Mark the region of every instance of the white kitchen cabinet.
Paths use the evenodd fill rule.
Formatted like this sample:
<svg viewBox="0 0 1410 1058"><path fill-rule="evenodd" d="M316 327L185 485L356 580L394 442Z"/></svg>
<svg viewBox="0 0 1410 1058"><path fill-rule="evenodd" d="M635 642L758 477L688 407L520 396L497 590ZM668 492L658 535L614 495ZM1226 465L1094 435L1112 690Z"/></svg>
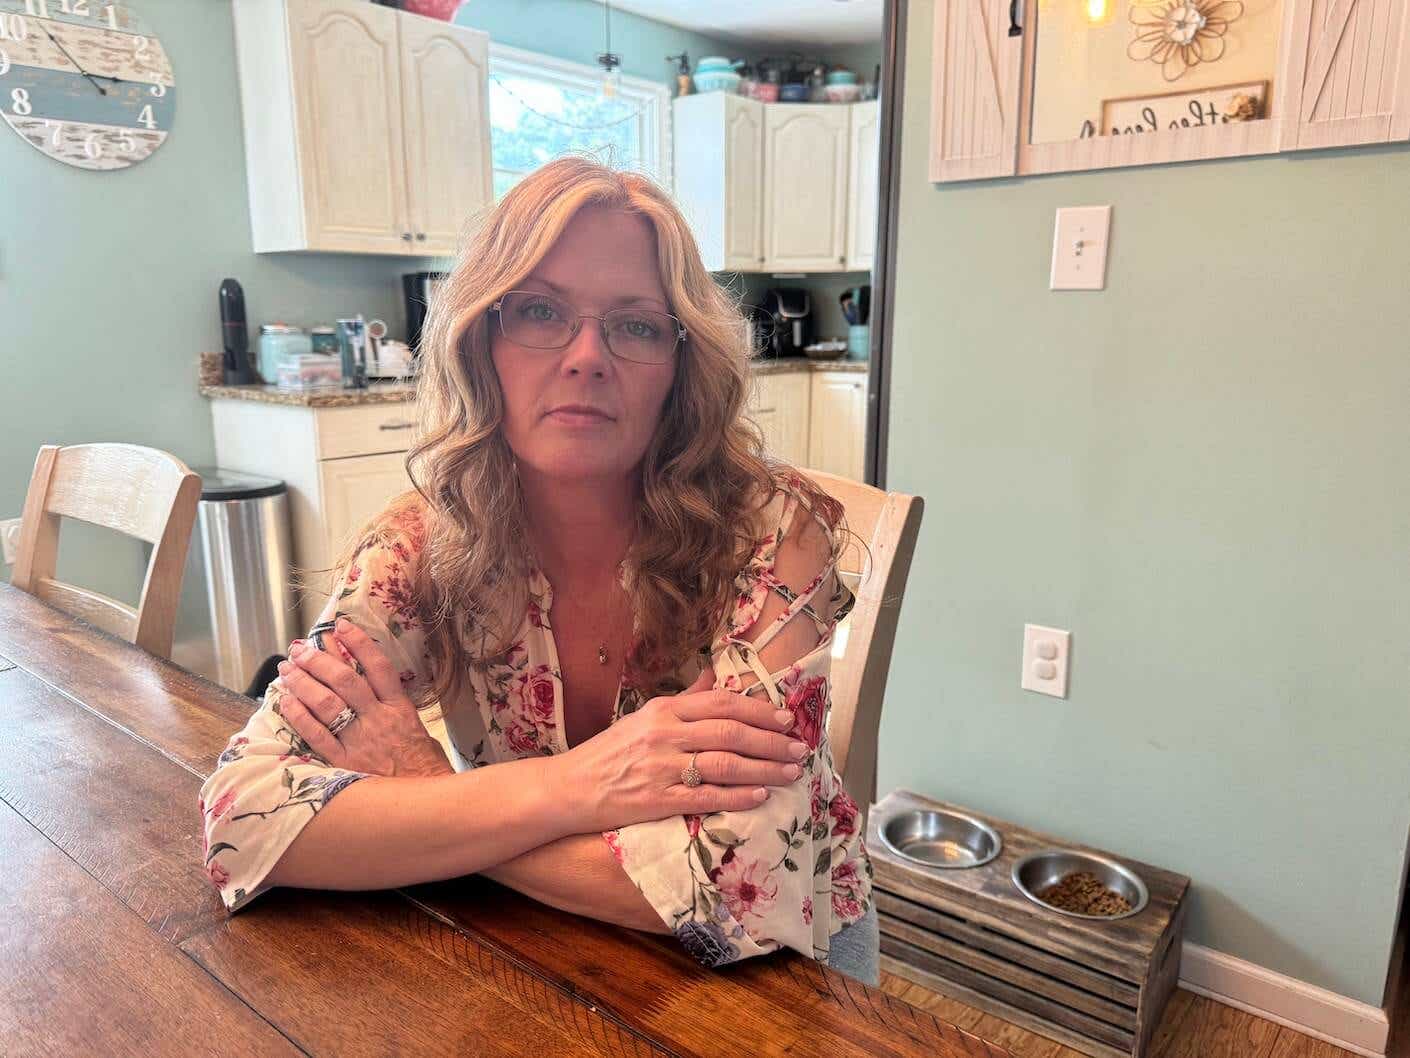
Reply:
<svg viewBox="0 0 1410 1058"><path fill-rule="evenodd" d="M401 59L409 212L416 253L452 256L467 218L493 202L491 150L487 95L489 35L428 18L403 14L400 23Z"/></svg>
<svg viewBox="0 0 1410 1058"><path fill-rule="evenodd" d="M293 543L293 561L300 581L309 586L301 599L302 625L312 624L331 587L323 575L349 542L352 534L369 518L413 486L403 464L414 435L411 403L385 403L343 407L315 407L269 403L245 399L214 398L211 402L217 461L221 468L278 478L287 483Z"/></svg>
<svg viewBox="0 0 1410 1058"><path fill-rule="evenodd" d="M771 271L836 271L845 268L848 183L849 106L828 104L778 104L765 107L765 269Z"/></svg>
<svg viewBox="0 0 1410 1058"><path fill-rule="evenodd" d="M410 487L403 451L320 461L319 468L327 537L335 556L351 543L353 535L372 517L384 509L390 500Z"/></svg>
<svg viewBox="0 0 1410 1058"><path fill-rule="evenodd" d="M764 103L719 91L679 97L673 103L673 172L675 196L687 218L698 243L706 268L712 271L731 270L755 271L764 266Z"/></svg>
<svg viewBox="0 0 1410 1058"><path fill-rule="evenodd" d="M867 376L861 373L828 371L812 374L808 439L808 467L860 481L865 480L865 445Z"/></svg>
<svg viewBox="0 0 1410 1058"><path fill-rule="evenodd" d="M849 145L849 187L847 195L847 267L851 270L871 270L873 266L879 203L879 162L880 102L873 100L850 106Z"/></svg>
<svg viewBox="0 0 1410 1058"><path fill-rule="evenodd" d="M357 0L233 0L253 243L256 252L315 251L438 256L452 253L462 224L473 211L492 203L487 85L488 36L484 33Z"/></svg>
<svg viewBox="0 0 1410 1058"><path fill-rule="evenodd" d="M706 266L710 271L801 272L871 269L878 207L879 101L854 104L768 104L720 91L677 98L673 104L674 142L674 195L692 228Z"/></svg>
<svg viewBox="0 0 1410 1058"><path fill-rule="evenodd" d="M763 434L766 451L780 460L796 467L806 467L809 455L809 426L811 391L809 375L803 371L756 376L750 407L751 415Z"/></svg>

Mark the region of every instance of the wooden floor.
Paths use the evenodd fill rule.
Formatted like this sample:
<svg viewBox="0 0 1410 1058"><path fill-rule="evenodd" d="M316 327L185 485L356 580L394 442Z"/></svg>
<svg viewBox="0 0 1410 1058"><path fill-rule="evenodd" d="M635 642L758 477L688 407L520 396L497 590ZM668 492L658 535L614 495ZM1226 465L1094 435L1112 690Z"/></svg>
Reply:
<svg viewBox="0 0 1410 1058"><path fill-rule="evenodd" d="M1352 1053L1269 1021L1179 989L1170 1001L1157 1034L1151 1058L1357 1058ZM1017 1058L1086 1058L1079 1052L884 972L880 986L886 991L935 1014L984 1039L1010 1049Z"/></svg>

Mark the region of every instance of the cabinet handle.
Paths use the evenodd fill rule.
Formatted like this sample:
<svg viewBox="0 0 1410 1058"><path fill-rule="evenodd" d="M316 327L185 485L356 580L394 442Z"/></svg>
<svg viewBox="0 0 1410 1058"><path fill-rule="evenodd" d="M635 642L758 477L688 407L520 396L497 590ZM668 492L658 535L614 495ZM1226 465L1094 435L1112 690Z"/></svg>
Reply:
<svg viewBox="0 0 1410 1058"><path fill-rule="evenodd" d="M411 242L413 237L412 233L408 232L403 232L401 237L404 241Z"/></svg>
<svg viewBox="0 0 1410 1058"><path fill-rule="evenodd" d="M424 241L427 239L427 235L424 233L417 233L416 237L417 241Z"/></svg>
<svg viewBox="0 0 1410 1058"><path fill-rule="evenodd" d="M838 263L845 265L846 260L844 255L840 255L838 259Z"/></svg>
<svg viewBox="0 0 1410 1058"><path fill-rule="evenodd" d="M396 421L379 424L378 429L382 431L398 431L413 428L415 424L411 421Z"/></svg>
<svg viewBox="0 0 1410 1058"><path fill-rule="evenodd" d="M1022 29L1019 23L1018 18L1020 0L1010 0L1009 12L1010 26L1008 29L1008 37L1014 37L1022 36Z"/></svg>

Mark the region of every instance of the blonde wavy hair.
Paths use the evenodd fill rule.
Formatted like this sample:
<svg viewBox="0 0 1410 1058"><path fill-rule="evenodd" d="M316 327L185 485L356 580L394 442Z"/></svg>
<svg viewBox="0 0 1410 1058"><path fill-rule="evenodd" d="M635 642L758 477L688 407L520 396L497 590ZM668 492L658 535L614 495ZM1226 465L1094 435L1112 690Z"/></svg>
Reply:
<svg viewBox="0 0 1410 1058"><path fill-rule="evenodd" d="M654 228L657 266L670 309L688 331L660 421L644 455L634 540L628 559L633 605L642 630L626 666L630 685L660 694L664 678L689 656L705 648L735 599L735 578L756 546L756 514L784 482L833 527L841 523L841 506L802 477L764 456L759 430L744 415L751 352L740 304L706 271L688 225L668 195L647 178L570 155L529 174L483 217L464 244L456 266L430 309L421 345L417 406L420 433L406 463L415 488L375 518L347 556L406 527L409 518L425 538L412 587L431 652L435 677L428 692L448 707L461 695L466 657L484 665L509 648L526 612L530 557L524 545L526 515L514 458L501 429L505 406L490 352L490 305L532 273L579 210L590 204L642 217Z"/></svg>

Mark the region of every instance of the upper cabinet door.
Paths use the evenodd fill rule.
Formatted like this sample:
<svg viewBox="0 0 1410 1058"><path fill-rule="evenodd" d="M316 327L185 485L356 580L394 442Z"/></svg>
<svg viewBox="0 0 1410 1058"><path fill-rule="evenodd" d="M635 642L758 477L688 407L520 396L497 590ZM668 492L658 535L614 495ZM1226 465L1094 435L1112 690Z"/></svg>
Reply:
<svg viewBox="0 0 1410 1058"><path fill-rule="evenodd" d="M288 9L293 92L295 96L299 168L303 185L307 250L403 253L408 232L397 11L358 0L291 0ZM241 40L241 47L259 47L259 42Z"/></svg>
<svg viewBox="0 0 1410 1058"><path fill-rule="evenodd" d="M1022 0L937 0L934 11L930 178L934 182L1014 175L1017 165L1020 88L1023 57L1022 30L1018 20ZM1010 35L1011 28L1019 28L1019 33Z"/></svg>
<svg viewBox="0 0 1410 1058"><path fill-rule="evenodd" d="M415 253L453 255L462 228L470 217L493 203L491 174L487 80L488 72L488 34L426 18L401 16L401 72L405 111L406 179L409 190L409 213Z"/></svg>
<svg viewBox="0 0 1410 1058"><path fill-rule="evenodd" d="M766 107L766 205L765 228L767 267L773 271L838 270L845 268L848 166L849 108L844 106L825 104L782 104Z"/></svg>
<svg viewBox="0 0 1410 1058"><path fill-rule="evenodd" d="M851 159L847 243L848 267L853 270L870 270L873 266L877 227L877 214L879 203L879 156L880 102L873 100L851 106L850 155Z"/></svg>
<svg viewBox="0 0 1410 1058"><path fill-rule="evenodd" d="M756 270L765 261L764 230L763 147L764 143L763 104L740 96L725 96L725 152L724 267L728 269Z"/></svg>
<svg viewBox="0 0 1410 1058"><path fill-rule="evenodd" d="M1379 142L1410 137L1410 20L1407 0L1285 0L1281 149L1303 149Z"/></svg>

